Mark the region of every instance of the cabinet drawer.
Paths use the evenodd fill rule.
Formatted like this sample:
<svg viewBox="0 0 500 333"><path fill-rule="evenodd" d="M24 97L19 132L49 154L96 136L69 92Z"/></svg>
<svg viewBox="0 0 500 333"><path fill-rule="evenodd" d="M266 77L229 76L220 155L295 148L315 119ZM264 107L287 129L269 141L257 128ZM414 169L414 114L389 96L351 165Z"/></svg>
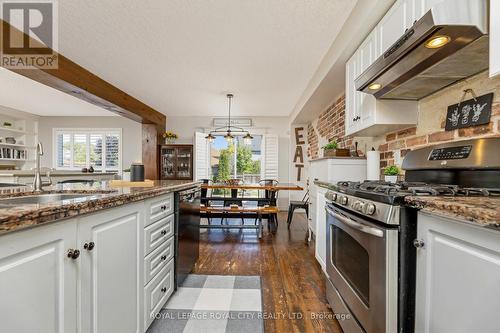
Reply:
<svg viewBox="0 0 500 333"><path fill-rule="evenodd" d="M170 259L173 258L174 253L175 237L171 237L145 258L144 263L144 285L148 284L155 275L158 274Z"/></svg>
<svg viewBox="0 0 500 333"><path fill-rule="evenodd" d="M157 248L168 239L174 235L174 214L167 217L146 227L144 230L144 250L145 255L147 255Z"/></svg>
<svg viewBox="0 0 500 333"><path fill-rule="evenodd" d="M151 199L148 203L147 208L147 216L145 226L147 226L163 218L168 216L174 212L174 197L173 192L169 194L165 195L155 199Z"/></svg>
<svg viewBox="0 0 500 333"><path fill-rule="evenodd" d="M167 264L160 272L145 288L144 303L145 301L145 329L147 329L154 319L155 315L159 312L168 299L172 294L174 290L174 259L171 259Z"/></svg>

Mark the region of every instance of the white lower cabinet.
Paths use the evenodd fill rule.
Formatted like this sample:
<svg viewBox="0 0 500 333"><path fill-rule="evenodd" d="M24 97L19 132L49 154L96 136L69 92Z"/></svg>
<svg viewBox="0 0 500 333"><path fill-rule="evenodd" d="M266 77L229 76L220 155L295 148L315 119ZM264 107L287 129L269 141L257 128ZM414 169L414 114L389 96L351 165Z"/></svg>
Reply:
<svg viewBox="0 0 500 333"><path fill-rule="evenodd" d="M79 217L0 236L0 332L75 333L143 333L174 291L174 232L173 193L158 198L166 204L160 205L160 211L168 214L158 213L153 209L158 202L157 198L118 207Z"/></svg>
<svg viewBox="0 0 500 333"><path fill-rule="evenodd" d="M81 327L80 332L110 333L129 332L142 332L142 309L141 305L143 256L142 247L143 213L142 204L131 204L118 209L114 209L83 217L78 224L78 245L82 249L80 265L80 305ZM90 242L94 244L93 248L89 250Z"/></svg>
<svg viewBox="0 0 500 333"><path fill-rule="evenodd" d="M328 190L322 187L316 186L317 191L316 206L316 233L315 252L315 256L317 260L320 264L324 272L326 272L326 213L325 208L326 202L325 195Z"/></svg>
<svg viewBox="0 0 500 333"><path fill-rule="evenodd" d="M144 309L145 327L148 328L153 321L155 317L160 311L168 299L172 294L174 290L174 260L173 257L151 281L151 282L147 284L144 290Z"/></svg>
<svg viewBox="0 0 500 333"><path fill-rule="evenodd" d="M452 332L456 333L465 332L498 332L500 327L500 317L497 312L500 305L500 232L462 223L423 213L419 213L418 222L418 240L422 241L423 246L417 249L416 323L414 332Z"/></svg>
<svg viewBox="0 0 500 333"><path fill-rule="evenodd" d="M146 201L146 211L150 212L150 216L146 219L147 223L143 231L144 247L144 282L143 291L144 307L143 305L144 330L148 329L155 317L161 310L163 306L173 293L175 288L174 282L175 266L174 258L175 254L175 238L174 236L175 226L174 201L172 193L158 198ZM161 208L162 214L155 213L157 206L168 208Z"/></svg>
<svg viewBox="0 0 500 333"><path fill-rule="evenodd" d="M0 237L0 332L7 332L68 333L77 332L77 271L78 259L67 258L67 251L76 247L76 233L77 227L76 220L61 222L20 232L5 235Z"/></svg>

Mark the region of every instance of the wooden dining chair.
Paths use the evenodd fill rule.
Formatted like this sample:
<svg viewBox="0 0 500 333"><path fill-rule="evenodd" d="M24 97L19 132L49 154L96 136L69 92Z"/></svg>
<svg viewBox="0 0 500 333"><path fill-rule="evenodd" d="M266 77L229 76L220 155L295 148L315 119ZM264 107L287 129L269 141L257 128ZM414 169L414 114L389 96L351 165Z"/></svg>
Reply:
<svg viewBox="0 0 500 333"><path fill-rule="evenodd" d="M264 189L264 198L267 200L262 201L258 201L258 206L263 206L266 204L277 206L278 192L276 191L271 191L266 189L265 191ZM279 184L279 182L275 179L263 179L258 182L260 186L275 186ZM278 220L278 215L279 214L275 213L274 214L270 214L268 221L271 222L275 222L277 227L279 221Z"/></svg>
<svg viewBox="0 0 500 333"><path fill-rule="evenodd" d="M291 224L293 217L293 216L295 209L303 209L306 211L306 215L308 218L309 208L309 191L308 189L301 201L290 201L288 212L287 221L288 229L290 229Z"/></svg>

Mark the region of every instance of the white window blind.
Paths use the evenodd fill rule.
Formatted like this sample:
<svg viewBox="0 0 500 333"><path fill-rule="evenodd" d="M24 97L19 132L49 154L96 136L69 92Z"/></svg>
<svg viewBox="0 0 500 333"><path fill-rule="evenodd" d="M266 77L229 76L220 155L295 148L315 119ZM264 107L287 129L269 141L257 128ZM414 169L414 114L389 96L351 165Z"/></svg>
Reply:
<svg viewBox="0 0 500 333"><path fill-rule="evenodd" d="M263 136L262 144L261 173L261 179L274 179L278 180L279 174L279 149L278 151L279 140L278 135L271 134L267 134Z"/></svg>
<svg viewBox="0 0 500 333"><path fill-rule="evenodd" d="M62 170L78 170L92 166L95 170L104 172L111 171L121 172L122 157L121 136L121 129L54 129L54 168Z"/></svg>
<svg viewBox="0 0 500 333"><path fill-rule="evenodd" d="M194 162L195 166L195 180L208 179L209 177L209 158L208 143L206 139L205 140L206 135L205 133L195 132L195 158Z"/></svg>

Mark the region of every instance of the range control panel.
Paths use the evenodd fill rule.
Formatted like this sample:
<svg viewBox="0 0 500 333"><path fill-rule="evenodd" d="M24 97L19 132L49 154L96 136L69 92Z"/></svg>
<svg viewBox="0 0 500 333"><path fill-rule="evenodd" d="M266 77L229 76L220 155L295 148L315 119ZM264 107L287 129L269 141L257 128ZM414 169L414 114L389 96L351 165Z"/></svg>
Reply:
<svg viewBox="0 0 500 333"><path fill-rule="evenodd" d="M466 146L458 146L454 147L442 148L433 149L430 154L428 159L432 161L439 160L467 159L472 151L472 145L468 145Z"/></svg>

